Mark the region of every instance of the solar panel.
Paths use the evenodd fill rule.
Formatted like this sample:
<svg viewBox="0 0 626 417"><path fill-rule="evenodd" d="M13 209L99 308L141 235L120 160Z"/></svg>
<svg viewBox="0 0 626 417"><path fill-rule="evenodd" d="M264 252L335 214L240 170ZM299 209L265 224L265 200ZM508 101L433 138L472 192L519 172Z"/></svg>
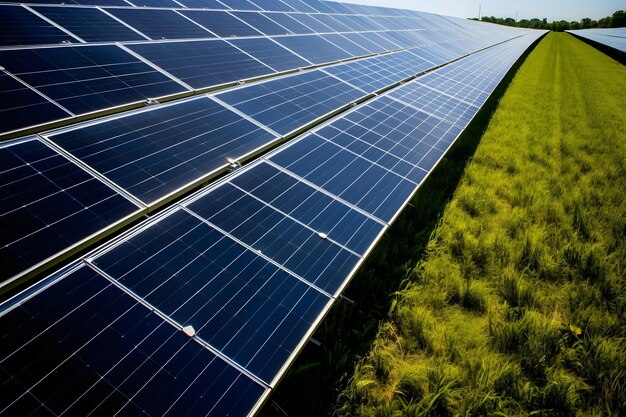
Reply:
<svg viewBox="0 0 626 417"><path fill-rule="evenodd" d="M299 0L280 0L284 3L288 5L295 10L300 12L311 13L315 13L318 11L317 10L308 5L305 1Z"/></svg>
<svg viewBox="0 0 626 417"><path fill-rule="evenodd" d="M332 31L339 32L350 32L351 28L345 25L338 20L336 15L320 14L314 14L315 18L321 22L326 26L332 29Z"/></svg>
<svg viewBox="0 0 626 417"><path fill-rule="evenodd" d="M227 158L238 159L273 142L276 138L268 132L206 97L193 99L143 111L47 135L49 139L145 203L150 204L217 171L225 169L228 164Z"/></svg>
<svg viewBox="0 0 626 417"><path fill-rule="evenodd" d="M243 373L226 360L209 350L121 290L104 277L84 265L79 264L52 277L53 284L41 292L37 292L13 304L5 302L0 320L1 353L0 378L3 394L0 400L0 410L6 415L139 415L144 413L161 416L202 415L208 416L247 415L257 404L268 389Z"/></svg>
<svg viewBox="0 0 626 417"><path fill-rule="evenodd" d="M395 214L398 208L404 204L414 191L416 184L340 147L329 142L316 135L312 134L288 147L270 158L272 162L334 195L354 205L384 221L389 221Z"/></svg>
<svg viewBox="0 0 626 417"><path fill-rule="evenodd" d="M229 10L229 7L216 0L175 0L179 3L183 5L188 8L195 8L216 9Z"/></svg>
<svg viewBox="0 0 626 417"><path fill-rule="evenodd" d="M315 64L327 63L352 57L349 53L329 42L317 35L309 35L307 36L299 36L277 37L274 40L300 56Z"/></svg>
<svg viewBox="0 0 626 417"><path fill-rule="evenodd" d="M273 69L224 41L215 39L216 40L176 42L151 42L126 45L129 49L153 63L193 88L197 89L210 87L274 73Z"/></svg>
<svg viewBox="0 0 626 417"><path fill-rule="evenodd" d="M281 213L230 184L224 184L187 205L188 208L216 227L258 252L278 263L308 282L333 295L343 283L343 277L348 275L360 261L360 257L327 238L320 238L319 231L313 230Z"/></svg>
<svg viewBox="0 0 626 417"><path fill-rule="evenodd" d="M361 97L362 92L320 71L308 72L248 86L219 94L216 97L282 135L286 135L314 120L338 109Z"/></svg>
<svg viewBox="0 0 626 417"><path fill-rule="evenodd" d="M42 48L6 50L0 51L0 64L17 77L55 101L75 114L82 114L177 93L185 91L184 87L118 47L114 45L84 45Z"/></svg>
<svg viewBox="0 0 626 417"><path fill-rule="evenodd" d="M341 35L345 38L358 45L366 50L370 53L378 53L387 52L387 49L383 47L368 37L367 37L360 33L345 33Z"/></svg>
<svg viewBox="0 0 626 417"><path fill-rule="evenodd" d="M5 142L0 145L0 205L1 209L0 260L2 267L0 274L0 286L51 257L62 253L92 235L103 230L137 212L139 208L117 192L38 140L32 137L22 140Z"/></svg>
<svg viewBox="0 0 626 417"><path fill-rule="evenodd" d="M178 3L172 0L127 0L135 6L140 7L153 7L174 8L179 8L180 6Z"/></svg>
<svg viewBox="0 0 626 417"><path fill-rule="evenodd" d="M229 7L234 10L253 10L257 11L262 9L260 7L247 0L219 0L223 3Z"/></svg>
<svg viewBox="0 0 626 417"><path fill-rule="evenodd" d="M0 45L18 45L41 44L55 44L65 42L79 42L78 40L39 17L22 6L12 5L0 5Z"/></svg>
<svg viewBox="0 0 626 417"><path fill-rule="evenodd" d="M214 33L220 37L241 36L255 36L262 34L249 25L225 11L181 11L180 13Z"/></svg>
<svg viewBox="0 0 626 417"><path fill-rule="evenodd" d="M245 39L238 39L228 40L229 43L242 50L277 72L291 70L298 68L310 66L311 64L303 59L287 50L280 45L267 38L249 38Z"/></svg>
<svg viewBox="0 0 626 417"><path fill-rule="evenodd" d="M300 13L294 13L289 15L291 17L300 23L304 25L310 29L314 32L319 33L323 33L332 32L333 30L321 22L311 15Z"/></svg>
<svg viewBox="0 0 626 417"><path fill-rule="evenodd" d="M143 34L154 40L167 39L206 38L214 36L199 25L187 19L173 10L157 9L123 8L108 8L106 11L123 21Z"/></svg>
<svg viewBox="0 0 626 417"><path fill-rule="evenodd" d="M263 13L263 15L269 18L273 21L285 28L292 34L303 34L314 33L314 31L298 21L292 18L290 14L282 13Z"/></svg>
<svg viewBox="0 0 626 417"><path fill-rule="evenodd" d="M292 12L296 10L280 0L248 0L252 3L266 11L281 11Z"/></svg>
<svg viewBox="0 0 626 417"><path fill-rule="evenodd" d="M187 211L179 209L151 224L133 236L94 256L93 264L163 313L182 325L194 327L197 338L270 385L317 318L330 302L330 298L218 231Z"/></svg>
<svg viewBox="0 0 626 417"><path fill-rule="evenodd" d="M330 42L344 50L348 52L352 57L361 56L365 56L371 54L371 52L339 34L329 34L325 35L321 35L322 38Z"/></svg>
<svg viewBox="0 0 626 417"><path fill-rule="evenodd" d="M34 6L33 9L81 38L87 42L125 41L134 40L145 40L146 38L109 16L97 8L78 7Z"/></svg>
<svg viewBox="0 0 626 417"><path fill-rule="evenodd" d="M412 83L399 90L390 93L389 97L399 100L406 104L431 114L451 123L461 126L466 126L477 112L479 108L473 105L447 95L438 92L430 88L417 83Z"/></svg>
<svg viewBox="0 0 626 417"><path fill-rule="evenodd" d="M255 12L232 12L233 15L242 20L260 32L264 34L269 36L274 35L281 35L288 34L289 30L282 26L281 26L261 13Z"/></svg>
<svg viewBox="0 0 626 417"><path fill-rule="evenodd" d="M594 29L572 30L568 30L567 32L586 39L608 46L619 51L626 52L626 30L623 28L610 28L608 29Z"/></svg>
<svg viewBox="0 0 626 417"><path fill-rule="evenodd" d="M23 128L70 117L72 115L28 87L5 72L3 70L0 74L0 120L2 120L2 125L0 128L0 133L4 133Z"/></svg>
<svg viewBox="0 0 626 417"><path fill-rule="evenodd" d="M240 174L233 177L229 182L233 185L257 199L316 231L323 233L330 239L360 255L364 255L381 232L383 227L381 223L321 192L273 166L263 160Z"/></svg>

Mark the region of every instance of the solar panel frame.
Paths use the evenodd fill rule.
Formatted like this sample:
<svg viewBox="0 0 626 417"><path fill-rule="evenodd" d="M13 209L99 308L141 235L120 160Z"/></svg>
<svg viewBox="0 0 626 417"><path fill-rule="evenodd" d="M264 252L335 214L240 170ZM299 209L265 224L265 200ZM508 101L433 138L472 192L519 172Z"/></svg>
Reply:
<svg viewBox="0 0 626 417"><path fill-rule="evenodd" d="M118 45L110 44L81 44L64 46L47 46L25 49L16 49L0 50L0 64L16 77L42 94L53 100L73 115L85 115L104 112L114 108L122 108L143 103L146 99L178 95L189 92L180 82L141 60Z"/></svg>
<svg viewBox="0 0 626 417"><path fill-rule="evenodd" d="M175 39L209 38L214 36L210 31L185 16L174 9L146 8L110 8L102 8L114 16L153 40Z"/></svg>
<svg viewBox="0 0 626 417"><path fill-rule="evenodd" d="M0 4L0 46L21 45L57 44L63 42L73 42L80 43L80 40L66 31L53 24L44 17L40 16L24 5ZM5 33L11 29L12 32ZM23 24L18 24L18 22L23 22Z"/></svg>
<svg viewBox="0 0 626 417"><path fill-rule="evenodd" d="M226 171L230 163L226 158L230 156L233 160L245 161L279 142L280 138L264 126L234 110L226 108L209 96L203 95L110 117L41 134L46 138L93 170L152 209L160 206L195 187L199 184ZM222 154L224 144L215 142L230 130L244 127L251 130L237 138L231 138L229 142L236 146L226 152L240 152L236 154ZM256 145L250 146L239 141L243 138L255 137ZM230 122L222 130L215 127L227 118ZM207 153L218 150L217 158L206 158ZM169 154L176 156L166 159L160 156ZM212 142L217 148L206 149ZM164 180L159 180L157 173L163 176ZM135 143L140 143L141 147L133 147ZM170 115L168 119L158 114ZM177 178L167 178L175 173ZM177 185L170 185L176 179ZM189 162L196 160L196 165ZM181 176L187 178L184 182Z"/></svg>
<svg viewBox="0 0 626 417"><path fill-rule="evenodd" d="M34 136L31 136L0 143L0 151L12 151L12 166L8 169L9 155L5 155L1 174L4 179L2 185L4 198L9 197L13 203L13 208L3 203L3 219L3 234L2 255L4 268L0 284L0 288L30 277L57 263L74 252L83 248L98 238L124 226L140 217L145 208L105 180L56 150L49 144ZM28 254L26 259L11 269L10 254L17 248L21 257ZM102 202L96 202L92 193L108 192ZM10 172L30 172L26 177L15 179ZM80 227L71 224L73 218L81 220ZM61 206L65 207L66 212L54 212ZM10 188L17 188L16 192L4 194ZM35 251L44 255L36 257L30 252ZM107 201L108 208L102 207L102 203ZM29 197L38 192L36 199ZM22 161L23 165L16 164L18 159ZM45 245L46 253L39 245ZM110 215L114 209L120 211ZM19 227L20 232L12 230ZM11 275L3 276L6 271Z"/></svg>

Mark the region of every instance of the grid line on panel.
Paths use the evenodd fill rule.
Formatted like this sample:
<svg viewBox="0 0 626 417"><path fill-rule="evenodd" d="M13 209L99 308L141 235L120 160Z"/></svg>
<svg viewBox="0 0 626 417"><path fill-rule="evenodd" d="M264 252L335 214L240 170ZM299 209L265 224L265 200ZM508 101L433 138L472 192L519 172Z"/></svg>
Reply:
<svg viewBox="0 0 626 417"><path fill-rule="evenodd" d="M182 331L184 326L177 322L171 317L154 306L130 289L125 286L93 263L93 260L82 260L88 267L135 300L137 302L151 311L159 317L165 322L179 330ZM264 386L268 386L267 383L257 377L227 356L203 340L199 336L195 335L192 338L198 343L215 355L219 357L233 367L256 382Z"/></svg>
<svg viewBox="0 0 626 417"><path fill-rule="evenodd" d="M269 263L277 267L283 271L294 277L301 282L325 296L331 298L335 298L334 296L316 285L297 274L258 250L252 247L208 220L204 218L189 208L181 205L181 209L209 226L240 245L252 253L260 257Z"/></svg>
<svg viewBox="0 0 626 417"><path fill-rule="evenodd" d="M263 161L278 170L305 184L319 192L324 194L358 212L380 224L384 225L388 225L389 223L381 219L375 215L364 210L342 198L334 194L310 181L275 163L269 159L273 155L270 155L262 157Z"/></svg>
<svg viewBox="0 0 626 417"><path fill-rule="evenodd" d="M27 4L23 4L22 6L37 16L63 32L76 39L80 42L82 43L86 43L86 41L77 35L71 32L58 24L44 15L35 10L31 7L30 8Z"/></svg>

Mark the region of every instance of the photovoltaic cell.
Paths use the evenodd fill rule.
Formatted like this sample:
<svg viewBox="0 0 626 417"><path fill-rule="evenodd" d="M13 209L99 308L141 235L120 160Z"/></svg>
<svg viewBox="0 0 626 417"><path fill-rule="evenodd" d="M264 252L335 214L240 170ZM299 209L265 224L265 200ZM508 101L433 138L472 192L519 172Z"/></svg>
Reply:
<svg viewBox="0 0 626 417"><path fill-rule="evenodd" d="M352 112L316 132L317 135L412 181L419 184L441 156L461 132L462 127L455 126L430 115L383 96Z"/></svg>
<svg viewBox="0 0 626 417"><path fill-rule="evenodd" d="M242 20L262 33L269 36L274 35L281 35L288 34L289 30L281 26L262 14L257 12L232 12L233 15Z"/></svg>
<svg viewBox="0 0 626 417"><path fill-rule="evenodd" d="M153 7L174 8L180 8L179 4L172 0L129 0L132 4L138 7Z"/></svg>
<svg viewBox="0 0 626 417"><path fill-rule="evenodd" d="M270 81L248 86L219 94L217 97L227 103L279 133L285 135L324 115L340 108L361 97L362 92L320 71L312 71L293 76L275 79Z"/></svg>
<svg viewBox="0 0 626 417"><path fill-rule="evenodd" d="M145 40L145 38L129 28L125 26L96 8L78 7L58 7L34 6L33 9L88 42L124 41L137 40Z"/></svg>
<svg viewBox="0 0 626 417"><path fill-rule="evenodd" d="M416 184L340 147L329 142L314 134L312 134L271 156L271 161L318 186L384 221L390 221L415 190Z"/></svg>
<svg viewBox="0 0 626 417"><path fill-rule="evenodd" d="M0 147L0 260L2 267L0 274L0 283L21 273L54 255L65 251L73 245L137 211L138 207L70 161L36 139L22 141L5 142Z"/></svg>
<svg viewBox="0 0 626 417"><path fill-rule="evenodd" d="M0 119L2 123L0 127L0 133L6 132L69 117L71 115L46 99L9 75L4 72L0 72Z"/></svg>
<svg viewBox="0 0 626 417"><path fill-rule="evenodd" d="M291 17L290 14L282 13L264 13L261 15L264 15L288 30L292 34L303 34L314 33L314 31L299 22Z"/></svg>
<svg viewBox="0 0 626 417"><path fill-rule="evenodd" d="M366 37L359 33L345 33L341 35L347 39L365 49L371 53L380 53L388 51L383 47Z"/></svg>
<svg viewBox="0 0 626 417"><path fill-rule="evenodd" d="M267 383L271 383L330 299L326 296L227 237L184 210L177 210L95 258L93 263L113 278L182 325L192 325L200 339Z"/></svg>
<svg viewBox="0 0 626 417"><path fill-rule="evenodd" d="M75 114L81 114L181 92L185 90L182 86L115 45L85 45L0 51L0 65L21 79Z"/></svg>
<svg viewBox="0 0 626 417"><path fill-rule="evenodd" d="M211 33L172 10L158 9L127 8L108 8L107 11L147 36L153 40L168 39L203 38L214 37Z"/></svg>
<svg viewBox="0 0 626 417"><path fill-rule="evenodd" d="M316 33L326 33L334 31L315 18L311 15L300 13L294 13L289 15L289 16L311 29Z"/></svg>
<svg viewBox="0 0 626 417"><path fill-rule="evenodd" d="M219 0L223 3L229 7L234 10L253 10L257 11L262 9L258 6L257 6L251 2L246 0Z"/></svg>
<svg viewBox="0 0 626 417"><path fill-rule="evenodd" d="M264 10L269 11L281 11L290 12L297 11L285 3L279 0L247 0L254 4L258 7Z"/></svg>
<svg viewBox="0 0 626 417"><path fill-rule="evenodd" d="M332 29L332 31L339 32L349 32L353 30L336 19L336 16L325 14L315 14L315 19L319 20L322 23L326 26Z"/></svg>
<svg viewBox="0 0 626 417"><path fill-rule="evenodd" d="M242 173L232 178L229 182L235 186L317 231L326 234L331 239L361 255L365 254L382 229L382 224L353 209L265 162L261 162Z"/></svg>
<svg viewBox="0 0 626 417"><path fill-rule="evenodd" d="M225 168L228 163L227 158L237 159L272 142L275 138L269 133L206 97L202 97L183 102L104 121L48 136L51 140L144 202L151 203L219 169Z"/></svg>
<svg viewBox="0 0 626 417"><path fill-rule="evenodd" d="M309 282L330 293L334 294L361 258L347 251L328 239L321 238L317 232L308 228L252 197L230 184L224 184L187 205L190 209L211 223L252 248L279 263Z"/></svg>
<svg viewBox="0 0 626 417"><path fill-rule="evenodd" d="M182 4L188 8L195 8L216 9L227 10L230 8L216 0L177 0L177 2Z"/></svg>
<svg viewBox="0 0 626 417"><path fill-rule="evenodd" d="M217 40L154 43L128 44L128 48L194 88L199 89L256 77L273 73L274 70L224 41Z"/></svg>
<svg viewBox="0 0 626 417"><path fill-rule="evenodd" d="M344 50L348 52L352 57L363 56L369 55L371 51L369 51L346 38L339 34L329 34L327 35L321 35L322 38L330 42Z"/></svg>
<svg viewBox="0 0 626 417"><path fill-rule="evenodd" d="M317 35L311 35L307 36L299 36L277 37L274 40L304 58L316 64L320 64L350 58L352 55Z"/></svg>
<svg viewBox="0 0 626 417"><path fill-rule="evenodd" d="M165 416L202 415L206 416L247 415L267 389L254 381L123 292L109 281L86 266L77 266L44 291L32 296L0 316L1 359L0 368L0 386L4 395L0 399L0 412L6 415L138 415Z"/></svg>
<svg viewBox="0 0 626 417"><path fill-rule="evenodd" d="M310 66L310 63L299 57L278 44L267 38L249 38L245 39L238 39L228 40L229 43L242 50L276 71L280 72Z"/></svg>
<svg viewBox="0 0 626 417"><path fill-rule="evenodd" d="M280 0L284 3L287 4L296 11L308 13L317 13L317 10L306 4L304 1L300 0Z"/></svg>
<svg viewBox="0 0 626 417"><path fill-rule="evenodd" d="M68 41L78 43L79 41L68 34L62 31L21 6L5 5L0 5L0 45L21 45L44 44L55 44Z"/></svg>
<svg viewBox="0 0 626 417"><path fill-rule="evenodd" d="M181 11L181 13L212 32L221 37L240 36L257 36L262 34L249 25L243 22L227 12L223 11Z"/></svg>
<svg viewBox="0 0 626 417"><path fill-rule="evenodd" d="M444 120L459 126L466 126L477 112L479 108L475 106L454 98L448 95L435 91L430 88L417 83L409 83L390 93L389 97L399 100L406 104L436 116Z"/></svg>

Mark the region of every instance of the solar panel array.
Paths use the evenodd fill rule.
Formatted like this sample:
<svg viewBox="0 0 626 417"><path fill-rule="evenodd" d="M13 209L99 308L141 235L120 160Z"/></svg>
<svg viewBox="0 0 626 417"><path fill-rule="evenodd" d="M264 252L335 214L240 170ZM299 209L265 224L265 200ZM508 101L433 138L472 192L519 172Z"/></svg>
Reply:
<svg viewBox="0 0 626 417"><path fill-rule="evenodd" d="M1 415L254 415L373 247L520 56L543 32L514 29L409 11L311 0L89 0L61 5L47 2L0 5L1 78L0 113L5 137L36 131L38 135L6 141L1 147L2 286L48 269L87 245L161 207L166 208L0 305L1 339L0 350ZM182 195L245 161L254 161L184 199ZM139 108L150 97L171 102Z"/></svg>
<svg viewBox="0 0 626 417"><path fill-rule="evenodd" d="M598 43L622 52L626 53L626 28L608 28L604 29L594 29L572 30L566 31L575 35Z"/></svg>

